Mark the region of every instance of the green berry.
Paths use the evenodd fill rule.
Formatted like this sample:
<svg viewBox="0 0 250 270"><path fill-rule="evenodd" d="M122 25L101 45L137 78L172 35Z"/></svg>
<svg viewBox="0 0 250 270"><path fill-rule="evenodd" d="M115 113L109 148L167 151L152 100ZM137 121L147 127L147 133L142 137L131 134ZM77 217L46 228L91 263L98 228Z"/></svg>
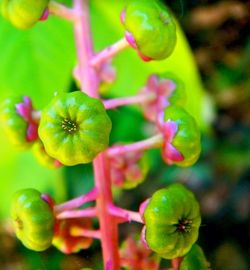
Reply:
<svg viewBox="0 0 250 270"><path fill-rule="evenodd" d="M42 16L44 12L48 6L49 0L3 0L0 7L2 15L8 20L16 27L22 29L26 29L32 27Z"/></svg>
<svg viewBox="0 0 250 270"><path fill-rule="evenodd" d="M183 157L183 160L174 162L176 165L185 167L193 165L199 157L201 151L200 132L195 120L188 112L181 107L172 105L165 109L164 114L164 120L166 123L170 121L177 123L178 128L176 133L171 143L173 147L175 147L177 151L179 151ZM164 159L164 152L163 157Z"/></svg>
<svg viewBox="0 0 250 270"><path fill-rule="evenodd" d="M96 155L104 150L108 147L111 128L111 121L105 110L104 106L100 100L88 96L81 92L78 91L70 93L65 93L55 97L47 107L42 111L39 129L39 136L43 143L46 151L48 155L59 161L63 164L69 166L84 163L89 163L94 159Z"/></svg>
<svg viewBox="0 0 250 270"><path fill-rule="evenodd" d="M38 162L43 166L49 169L55 169L61 167L61 166L60 162L49 156L46 151L42 142L43 141L38 140L37 143L36 141L32 147L32 151Z"/></svg>
<svg viewBox="0 0 250 270"><path fill-rule="evenodd" d="M123 21L125 28L127 32L127 40L131 43L135 43L132 46L136 48L139 52L143 56L150 59L161 60L166 58L171 55L175 47L176 43L176 28L174 20L172 14L164 4L157 0L147 1L149 0L136 0L130 2L125 9ZM131 38L134 40L131 42Z"/></svg>
<svg viewBox="0 0 250 270"><path fill-rule="evenodd" d="M12 202L11 215L13 222L14 229L17 236L26 247L32 250L37 251L43 251L50 247L52 242L54 227L54 223L55 219L53 213L53 211L49 203L42 198L42 194L38 191L30 188L31 189L25 189L18 191L14 194Z"/></svg>
<svg viewBox="0 0 250 270"><path fill-rule="evenodd" d="M37 139L37 124L31 119L32 107L31 100L27 97L18 96L14 96L8 98L4 100L0 106L0 119L2 128L10 142L16 147L20 149L25 149L31 146L33 142ZM20 109L20 112L17 111Z"/></svg>
<svg viewBox="0 0 250 270"><path fill-rule="evenodd" d="M207 261L205 256L201 248L196 244L194 244L189 252L184 256L180 266L180 270L207 270L211 269L210 266L210 265Z"/></svg>
<svg viewBox="0 0 250 270"><path fill-rule="evenodd" d="M161 75L160 76L161 81L171 81L173 85L173 90L167 95L167 99L169 103L169 104L181 106L184 106L186 102L187 98L184 82L180 79L175 75L175 74L168 72Z"/></svg>
<svg viewBox="0 0 250 270"><path fill-rule="evenodd" d="M184 256L189 251L198 238L198 232L201 221L199 205L192 192L182 185L177 183L162 189L154 193L147 206L144 213L145 227L146 225L145 239L150 249L157 253L162 257L166 259L171 259Z"/></svg>

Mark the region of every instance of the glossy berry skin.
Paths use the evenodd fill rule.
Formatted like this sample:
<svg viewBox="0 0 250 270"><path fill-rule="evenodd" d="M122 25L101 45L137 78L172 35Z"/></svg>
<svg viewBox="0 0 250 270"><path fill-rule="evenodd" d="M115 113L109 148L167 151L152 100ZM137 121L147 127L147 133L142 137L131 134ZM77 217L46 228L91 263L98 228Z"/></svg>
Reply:
<svg viewBox="0 0 250 270"><path fill-rule="evenodd" d="M48 6L49 0L5 0L1 1L1 12L3 16L4 17L8 20L16 27L22 29L26 29L32 27L42 16L44 12Z"/></svg>
<svg viewBox="0 0 250 270"><path fill-rule="evenodd" d="M146 60L154 59L155 60L161 60L166 58L171 55L175 47L176 43L176 26L170 11L160 1L154 0L150 1L146 0L136 0L130 2L125 9L124 14L122 18L123 23L126 30L126 36L128 41L134 48L138 50L139 54Z"/></svg>
<svg viewBox="0 0 250 270"><path fill-rule="evenodd" d="M54 219L53 211L49 203L42 199L42 194L38 191L34 189L29 188L18 191L14 194L12 202L11 215L13 222L14 229L17 236L26 247L32 250L37 251L43 251L50 247L52 242L55 217Z"/></svg>
<svg viewBox="0 0 250 270"><path fill-rule="evenodd" d="M149 247L160 256L166 259L171 259L183 256L189 251L198 238L198 232L201 221L199 206L192 192L182 185L178 183L170 185L168 188L164 188L155 192L146 207L144 214L145 226L146 226L145 239Z"/></svg>
<svg viewBox="0 0 250 270"><path fill-rule="evenodd" d="M180 266L180 270L207 270L211 269L209 263L208 263L204 254L201 248L196 244L194 244L189 252L184 256Z"/></svg>
<svg viewBox="0 0 250 270"><path fill-rule="evenodd" d="M78 91L70 93L66 93L55 97L47 107L42 111L39 129L39 136L43 143L46 151L53 158L60 161L62 164L70 166L78 164L91 162L97 154L106 149L109 143L109 137L112 124L101 101L97 99L88 96L81 92Z"/></svg>
<svg viewBox="0 0 250 270"><path fill-rule="evenodd" d="M172 160L172 163L176 164L176 165L185 167L193 165L199 157L201 151L200 132L195 120L186 110L179 106L171 105L164 110L164 122L167 123L171 121L177 124L177 131L173 138L171 144L176 150L180 152L184 159L179 161ZM168 159L168 157L164 153L163 149L163 157L166 161L166 162L171 164Z"/></svg>
<svg viewBox="0 0 250 270"><path fill-rule="evenodd" d="M27 111L32 109L30 101L28 97L17 96L13 96L4 100L0 108L1 113L0 114L1 125L9 140L11 144L12 144L16 147L21 150L28 148L32 145L33 141L37 139L37 124L31 120L31 122L20 114L18 111L18 106L26 104L24 102L25 98L30 105L28 106ZM31 130L31 136L28 135ZM28 128L31 127L31 129Z"/></svg>

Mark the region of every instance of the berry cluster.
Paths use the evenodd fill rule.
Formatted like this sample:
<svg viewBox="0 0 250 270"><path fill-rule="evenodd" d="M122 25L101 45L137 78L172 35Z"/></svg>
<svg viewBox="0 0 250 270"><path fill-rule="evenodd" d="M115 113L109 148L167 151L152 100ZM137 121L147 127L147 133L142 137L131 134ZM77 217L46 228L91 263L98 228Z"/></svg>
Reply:
<svg viewBox="0 0 250 270"><path fill-rule="evenodd" d="M151 74L136 96L106 100L101 100L96 92L93 96L92 84L86 84L86 79L82 74L82 59L78 58L79 64L75 70L75 75L82 90L55 96L50 103L41 111L34 110L29 97L15 97L5 100L1 107L1 123L10 140L20 148L32 147L34 154L41 163L53 169L63 165L68 166L93 162L96 180L94 189L86 194L57 206L50 197L33 189L20 190L13 196L12 211L13 224L17 236L27 248L39 251L45 250L52 244L66 254L89 248L94 238L103 241L105 270L118 269L121 264L134 270L133 265L140 267L135 269L158 269L160 260L153 257L147 258L153 251L163 258L172 260L174 269L193 269L197 259L200 269L208 269L205 257L200 248L195 244L201 222L199 205L191 191L182 185L177 183L157 191L140 206L140 211L135 212L120 208L114 205L111 192L112 184L118 188L133 189L144 181L150 168L146 149L160 148L163 160L169 165L175 164L182 167L191 166L198 160L201 151L200 132L195 120L185 108L188 90L180 78L173 73ZM171 12L159 1L133 0L125 7L121 14L121 21L125 28L125 39L95 55L87 55L91 62L84 68L91 69L89 81L96 79L99 83L105 79L111 83L115 74L111 65L111 59L115 54L131 45L144 61L165 59L173 53L176 43L176 25ZM135 103L140 104L145 118L153 124L155 133L152 137L142 141L128 144L118 143L109 148L109 140L112 124L106 110ZM28 28L47 14L51 7L48 1L12 1L1 1L2 15L19 28ZM122 247L120 257L115 252L117 237L109 234L114 233L118 223L134 221L143 224L140 244L130 238ZM75 6L72 10L64 8L62 14L69 18L73 13L78 17L83 1L75 1ZM100 229L93 229L91 219L97 217L100 222ZM96 205L82 209L77 209L89 201L96 201ZM62 6L53 4L53 14L60 13ZM137 256L130 260L131 252L131 248ZM113 246L114 250L107 250L107 246ZM107 240L111 241L112 245L106 245ZM76 19L75 24L82 21ZM84 90L84 85L90 85ZM81 29L82 23L77 29ZM111 239L107 239L108 233Z"/></svg>

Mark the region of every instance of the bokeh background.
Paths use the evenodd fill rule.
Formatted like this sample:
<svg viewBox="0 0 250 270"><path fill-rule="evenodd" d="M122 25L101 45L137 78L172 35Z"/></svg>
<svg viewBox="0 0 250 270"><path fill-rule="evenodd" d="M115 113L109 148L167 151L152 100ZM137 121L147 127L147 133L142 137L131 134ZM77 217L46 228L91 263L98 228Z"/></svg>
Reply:
<svg viewBox="0 0 250 270"><path fill-rule="evenodd" d="M167 167L162 161L158 151L150 151L151 171L146 181L134 190L122 192L115 190L114 195L120 206L136 210L140 202L151 195L154 190L176 181L184 183L194 191L201 204L202 218L199 241L213 269L224 270L247 270L250 266L249 258L250 192L250 108L249 104L250 90L250 38L249 34L250 24L250 1L229 0L219 1L196 0L188 1L165 1L172 9L185 33L193 52L206 93L205 97L191 80L188 86L189 108L199 120L202 127L202 155L198 162L190 168ZM11 146L1 131L0 138L0 194L1 198L0 211L0 270L32 270L36 269L49 270L77 270L89 265L96 269L101 269L101 258L99 242L95 241L90 249L75 255L65 256L52 247L47 252L37 253L25 249L13 235L9 220L9 209L11 194L19 188L33 187L53 195L60 202L90 190L93 184L93 178L91 165L78 166L51 171L39 165L30 152L19 152ZM38 25L34 29L24 32L15 29L1 18L0 22L0 98L2 99L11 93L30 95L38 108L42 108L51 98L54 92L75 90L77 86L70 75L76 62L74 48L72 29L69 23L50 18L48 22ZM170 69L168 63L148 64L138 75L139 60L134 52L121 54L114 63L123 73L113 87L103 86L104 93L110 97L130 94L143 84L147 75L154 71L162 71ZM121 10L124 1L114 4L112 0L106 1L91 0L91 12L97 51L115 41L123 32L116 11ZM113 122L111 142L124 141L135 141L146 137L150 126L144 120L139 109L126 107L109 113ZM140 226L129 224L120 226L120 237L121 241L129 235L139 233ZM170 68L184 74L190 64L181 62ZM168 263L162 260L161 269L167 269ZM133 78L133 84L126 79L127 75ZM133 61L133 67L128 62ZM112 3L112 9L108 4Z"/></svg>

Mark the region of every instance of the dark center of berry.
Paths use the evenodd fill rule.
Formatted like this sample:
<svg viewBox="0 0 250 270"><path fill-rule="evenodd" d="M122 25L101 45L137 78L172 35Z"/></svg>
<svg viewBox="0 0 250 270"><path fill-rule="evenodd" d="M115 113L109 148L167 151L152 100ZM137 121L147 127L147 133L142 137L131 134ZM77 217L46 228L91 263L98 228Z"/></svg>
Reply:
<svg viewBox="0 0 250 270"><path fill-rule="evenodd" d="M78 126L77 123L69 119L65 118L65 120L64 118L61 125L63 129L63 130L70 134L74 133L78 130Z"/></svg>
<svg viewBox="0 0 250 270"><path fill-rule="evenodd" d="M184 218L182 219L180 219L178 224L176 224L176 231L182 233L186 233L191 231L192 223L192 221Z"/></svg>
<svg viewBox="0 0 250 270"><path fill-rule="evenodd" d="M161 12L159 16L161 21L164 25L167 25L169 22L169 16L168 16L163 12Z"/></svg>
<svg viewBox="0 0 250 270"><path fill-rule="evenodd" d="M18 216L15 220L16 225L19 230L22 230L23 228L23 223L19 217Z"/></svg>

